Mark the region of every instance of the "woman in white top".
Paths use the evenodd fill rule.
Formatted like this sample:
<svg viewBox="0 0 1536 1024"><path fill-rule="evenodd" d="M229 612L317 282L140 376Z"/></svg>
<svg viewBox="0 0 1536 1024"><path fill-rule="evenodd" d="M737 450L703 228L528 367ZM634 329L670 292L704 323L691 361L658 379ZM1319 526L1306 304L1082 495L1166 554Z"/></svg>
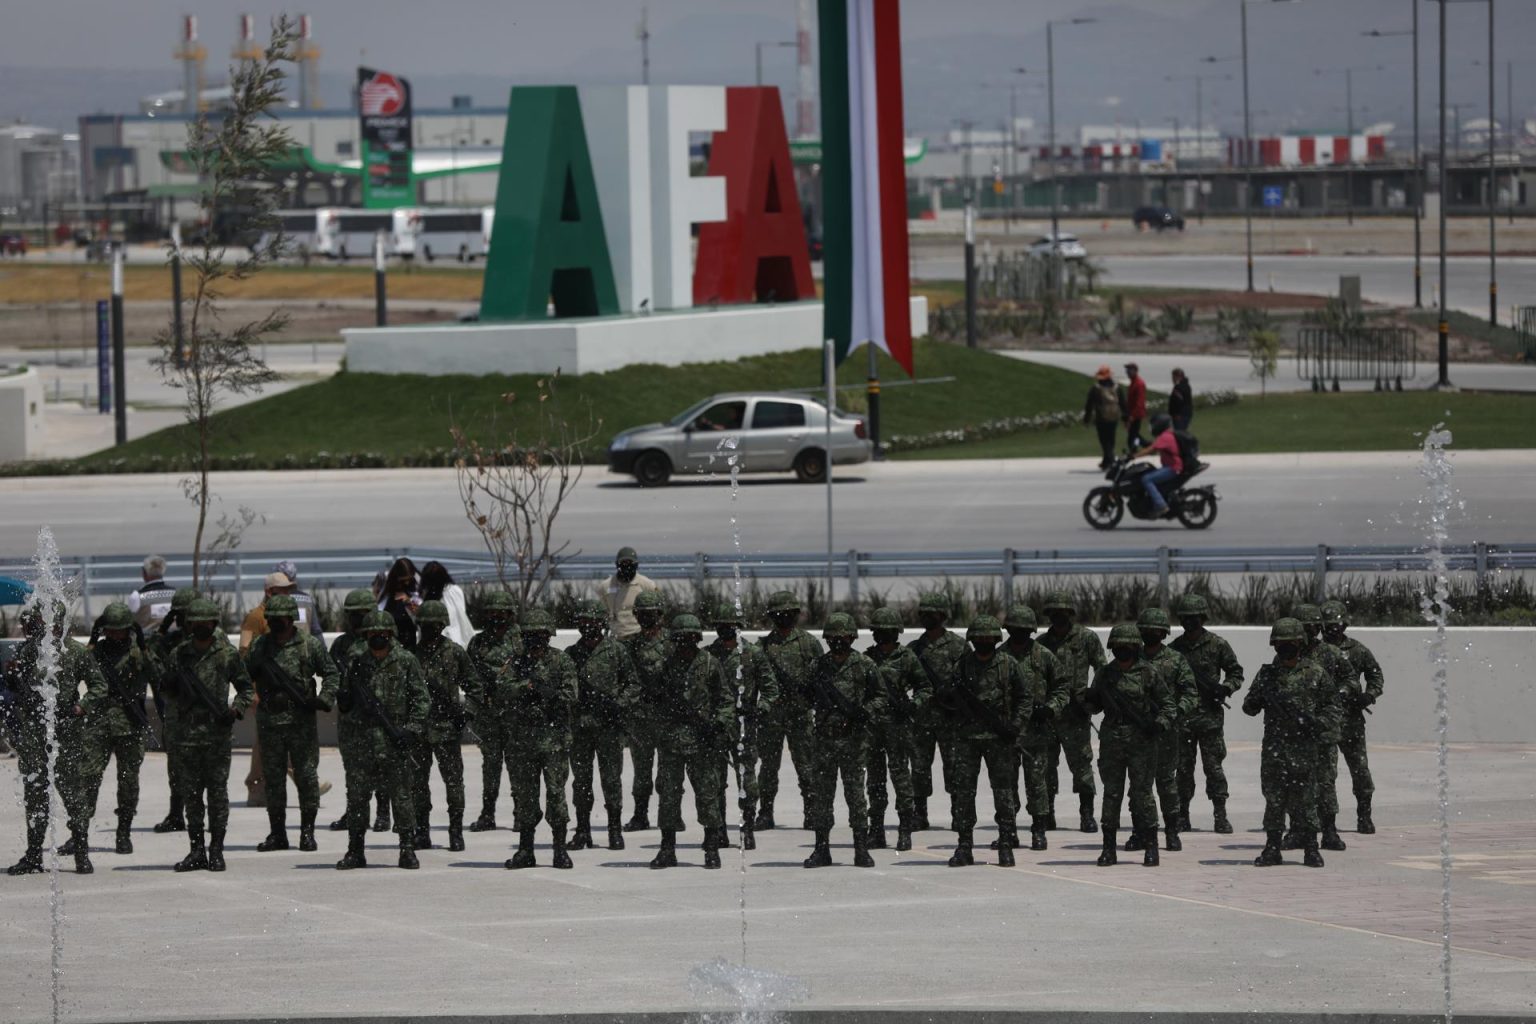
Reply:
<svg viewBox="0 0 1536 1024"><path fill-rule="evenodd" d="M420 595L423 600L439 600L447 607L450 622L443 634L461 647L465 647L474 633L470 624L463 590L455 583L446 567L434 560L427 563L421 568L421 584Z"/></svg>

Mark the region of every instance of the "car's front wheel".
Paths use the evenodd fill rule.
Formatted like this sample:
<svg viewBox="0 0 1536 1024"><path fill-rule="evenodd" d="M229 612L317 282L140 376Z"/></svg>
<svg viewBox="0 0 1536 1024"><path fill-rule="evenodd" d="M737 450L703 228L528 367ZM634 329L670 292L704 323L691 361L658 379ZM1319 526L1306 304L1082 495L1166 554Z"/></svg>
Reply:
<svg viewBox="0 0 1536 1024"><path fill-rule="evenodd" d="M668 483L672 470L671 462L662 451L646 451L636 460L633 472L635 477L641 486L648 487L664 486Z"/></svg>

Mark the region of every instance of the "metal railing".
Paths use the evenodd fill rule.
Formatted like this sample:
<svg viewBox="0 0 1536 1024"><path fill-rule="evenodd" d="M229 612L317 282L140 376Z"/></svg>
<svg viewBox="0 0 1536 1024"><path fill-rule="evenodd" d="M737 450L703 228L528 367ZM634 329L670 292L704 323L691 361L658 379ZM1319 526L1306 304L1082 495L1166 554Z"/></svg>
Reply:
<svg viewBox="0 0 1536 1024"><path fill-rule="evenodd" d="M1517 306L1515 310L1515 320L1521 358L1527 362L1536 362L1536 306Z"/></svg>
<svg viewBox="0 0 1536 1024"><path fill-rule="evenodd" d="M891 552L848 550L833 555L830 574L848 585L850 598L857 601L863 581L880 579L993 578L1001 580L1005 595L1011 595L1016 576L1127 575L1158 577L1160 595L1167 597L1173 576L1232 574L1311 575L1320 600L1330 573L1427 573L1430 559L1423 549L1411 546L1317 546L1264 548L1040 549L1010 548L979 551ZM260 590L265 575L278 560L294 561L303 587L311 590L365 587L398 556L410 556L419 566L430 559L443 563L460 583L486 583L498 578L494 564L484 552L422 548L239 553L214 571L206 587L233 595L241 608L244 592ZM698 585L734 580L738 562L743 579L790 580L828 577L828 558L824 552L738 556L700 552L691 554L647 556L641 569L655 580L686 580ZM85 617L92 617L92 598L120 598L141 584L142 556L92 556L62 560L63 573L78 580ZM1479 542L1446 548L1449 570L1475 573L1480 586L1492 572L1536 570L1536 543L1498 544ZM602 580L614 571L611 557L581 555L561 561L552 577L559 581ZM168 557L166 579L174 585L190 580L190 556ZM0 558L0 576L32 577L31 564L26 559Z"/></svg>
<svg viewBox="0 0 1536 1024"><path fill-rule="evenodd" d="M1298 378L1311 381L1313 391L1322 391L1330 384L1333 391L1340 391L1340 381L1374 381L1377 390L1402 390L1402 380L1416 375L1417 348L1413 329L1404 327L1361 327L1342 332L1322 327L1302 327L1297 333L1296 362Z"/></svg>

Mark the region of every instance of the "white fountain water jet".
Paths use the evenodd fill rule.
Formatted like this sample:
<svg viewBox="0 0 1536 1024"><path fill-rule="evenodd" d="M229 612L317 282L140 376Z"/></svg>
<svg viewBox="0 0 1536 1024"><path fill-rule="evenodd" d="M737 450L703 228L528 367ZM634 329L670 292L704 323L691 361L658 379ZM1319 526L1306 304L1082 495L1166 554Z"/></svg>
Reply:
<svg viewBox="0 0 1536 1024"><path fill-rule="evenodd" d="M784 1020L784 1010L809 998L809 987L799 979L768 970L732 964L721 957L694 967L689 976L689 987L696 999L705 1002L714 1002L724 997L734 1008L729 1017L718 1017L707 1012L699 1015L704 1024L776 1024Z"/></svg>
<svg viewBox="0 0 1536 1024"><path fill-rule="evenodd" d="M724 440L723 447L731 452L727 459L729 467L731 511L730 520L735 558L733 564L734 608L739 617L744 615L741 565L743 551L737 506L740 492L741 454L739 450L739 436L732 434ZM746 818L748 811L746 774L753 767L746 763L746 720L744 667L745 659L738 656L736 670L736 715L738 726L736 749L736 768L737 804L742 816L740 834L752 825ZM745 843L739 841L739 888L740 934L742 954L741 964L744 968L748 962L747 888L747 852ZM738 632L737 645L745 642Z"/></svg>
<svg viewBox="0 0 1536 1024"><path fill-rule="evenodd" d="M1445 450L1452 442L1452 433L1439 424L1424 437L1420 472L1429 487L1427 538L1432 591L1420 597L1422 616L1436 628L1430 647L1430 659L1434 667L1437 727L1437 776L1441 885L1441 962L1444 1022L1451 1024L1453 1016L1452 985L1451 890L1452 860L1449 817L1450 783L1448 760L1449 702L1447 628L1450 586L1445 547L1449 535L1448 520L1457 503L1452 467Z"/></svg>

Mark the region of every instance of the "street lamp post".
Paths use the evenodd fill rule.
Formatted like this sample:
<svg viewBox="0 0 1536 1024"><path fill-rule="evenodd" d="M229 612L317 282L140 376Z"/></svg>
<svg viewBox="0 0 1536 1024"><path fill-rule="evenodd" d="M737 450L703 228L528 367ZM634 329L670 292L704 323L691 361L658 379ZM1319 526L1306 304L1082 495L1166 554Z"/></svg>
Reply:
<svg viewBox="0 0 1536 1024"><path fill-rule="evenodd" d="M759 41L754 44L755 54L755 84L760 87L764 84L763 79L763 47L798 48L798 42L794 40L779 40L777 41Z"/></svg>
<svg viewBox="0 0 1536 1024"><path fill-rule="evenodd" d="M1165 81L1173 82L1194 80L1196 101L1195 141L1197 190L1197 213L1200 223L1204 224L1205 202L1202 164L1203 156L1203 81L1207 79L1231 81L1231 74L1215 75L1194 74L1181 76L1166 76ZM1215 59L1208 58L1211 63Z"/></svg>
<svg viewBox="0 0 1536 1024"><path fill-rule="evenodd" d="M1442 0L1439 4L1439 53L1438 86L1439 95L1438 126L1439 130L1438 153L1440 192L1438 207L1439 248L1438 261L1439 280L1437 333L1438 343L1438 367L1437 388L1449 388L1448 360L1447 273L1447 228L1446 195L1449 178L1446 160L1447 67L1446 55L1447 31L1447 4Z"/></svg>
<svg viewBox="0 0 1536 1024"><path fill-rule="evenodd" d="M1362 34L1375 38L1412 36L1413 153L1414 169L1412 177L1414 200L1414 308L1422 308L1422 229L1424 182L1420 135L1419 21L1418 0L1409 0L1412 11L1412 29L1405 31L1391 31L1373 30Z"/></svg>
<svg viewBox="0 0 1536 1024"><path fill-rule="evenodd" d="M1243 159L1244 169L1244 189L1243 204L1245 225L1247 292L1254 292L1253 232L1252 227L1252 137L1250 107L1247 14L1248 5L1256 2L1279 3L1299 2L1299 0L1240 0L1240 21L1244 119Z"/></svg>
<svg viewBox="0 0 1536 1024"><path fill-rule="evenodd" d="M1352 67L1328 69L1314 69L1314 74L1338 73L1342 72L1345 77L1346 91L1346 110L1348 149L1346 156L1346 179L1348 224L1353 225L1355 199L1353 181L1353 170L1354 166L1353 143L1354 135L1352 78L1355 72L1384 70L1381 65L1367 67Z"/></svg>
<svg viewBox="0 0 1536 1024"><path fill-rule="evenodd" d="M1488 191L1487 204L1488 208L1490 276L1489 283L1489 321L1491 326L1498 326L1498 295L1496 241L1496 187L1495 76L1496 72L1495 55L1495 0L1488 0Z"/></svg>
<svg viewBox="0 0 1536 1024"><path fill-rule="evenodd" d="M1052 266L1055 289L1059 292L1062 282L1059 231L1059 213L1061 194L1055 130L1053 30L1055 25L1079 25L1096 23L1097 19L1088 16L1050 21L1046 23L1047 45L1048 140L1052 186L1051 223L1051 238Z"/></svg>

